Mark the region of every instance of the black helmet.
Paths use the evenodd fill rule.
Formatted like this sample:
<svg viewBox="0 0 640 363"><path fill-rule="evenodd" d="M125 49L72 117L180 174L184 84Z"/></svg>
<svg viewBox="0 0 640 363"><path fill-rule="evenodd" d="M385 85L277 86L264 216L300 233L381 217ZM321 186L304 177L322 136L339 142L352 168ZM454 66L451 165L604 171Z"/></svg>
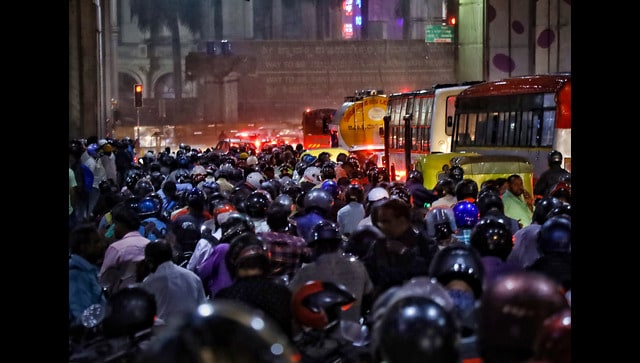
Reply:
<svg viewBox="0 0 640 363"><path fill-rule="evenodd" d="M186 197L186 203L190 208L204 209L206 198L206 196L203 190L197 187L193 187L187 192Z"/></svg>
<svg viewBox="0 0 640 363"><path fill-rule="evenodd" d="M547 219L548 219L554 216L560 216L566 218L570 220L572 215L572 211L571 204L569 203L561 203L563 204L557 207L556 207L549 211L547 215Z"/></svg>
<svg viewBox="0 0 640 363"><path fill-rule="evenodd" d="M474 201L477 199L479 190L477 182L475 180L466 178L457 183L455 187L455 195L458 201L468 198L472 198Z"/></svg>
<svg viewBox="0 0 640 363"><path fill-rule="evenodd" d="M110 296L107 302L104 321L102 322L104 334L108 337L117 337L121 336L132 335L143 330L151 328L154 324L155 318L157 311L157 307L154 295L141 287L129 286L120 289Z"/></svg>
<svg viewBox="0 0 640 363"><path fill-rule="evenodd" d="M541 253L544 254L556 252L565 253L571 252L571 220L559 216L555 216L548 219L541 227L538 233L537 243Z"/></svg>
<svg viewBox="0 0 640 363"><path fill-rule="evenodd" d="M327 281L310 280L300 287L293 293L292 300L292 311L295 321L302 326L319 330L323 330L339 321L340 314L341 310L345 309L355 302L356 298L345 286Z"/></svg>
<svg viewBox="0 0 640 363"><path fill-rule="evenodd" d="M407 188L403 183L401 184L396 184L394 183L389 189L389 199L399 199L403 201L409 205L412 205L412 198L411 194Z"/></svg>
<svg viewBox="0 0 640 363"><path fill-rule="evenodd" d="M256 190L251 192L247 198L245 204L245 211L250 217L255 218L265 218L267 210L272 201L271 200L269 195L267 191L261 190Z"/></svg>
<svg viewBox="0 0 640 363"><path fill-rule="evenodd" d="M181 246L183 250L188 251L193 251L197 243L201 237L201 229L199 224L195 219L191 220L187 218L181 221L173 221L173 231L176 237L177 243Z"/></svg>
<svg viewBox="0 0 640 363"><path fill-rule="evenodd" d="M547 158L549 167L550 166L557 165L561 165L563 158L563 154L556 150L554 150L549 153Z"/></svg>
<svg viewBox="0 0 640 363"><path fill-rule="evenodd" d="M178 323L164 332L161 339L154 339L141 355L141 363L195 363L211 359L213 354L218 358L232 357L233 361L248 363L290 363L299 362L300 354L296 347L291 343L291 339L280 329L276 321L259 309L254 308L242 303L219 299L215 299L201 305Z"/></svg>
<svg viewBox="0 0 640 363"><path fill-rule="evenodd" d="M434 256L429 266L429 276L436 278L444 287L453 280L461 280L467 283L472 289L476 299L482 295L485 273L481 257L477 250L470 246L462 243L457 243L447 246L439 250Z"/></svg>
<svg viewBox="0 0 640 363"><path fill-rule="evenodd" d="M492 190L487 190L479 195L476 203L480 216L485 216L489 210L496 209L502 214L504 213L504 206L500 193Z"/></svg>
<svg viewBox="0 0 640 363"><path fill-rule="evenodd" d="M445 194L450 195L455 195L455 182L450 178L445 178L437 181L436 185L434 187L432 193L433 191L434 196L439 197L437 198L444 196Z"/></svg>
<svg viewBox="0 0 640 363"><path fill-rule="evenodd" d="M454 183L457 183L463 180L464 176L464 170L461 166L457 165L453 166L449 169L448 177L454 181Z"/></svg>
<svg viewBox="0 0 640 363"><path fill-rule="evenodd" d="M245 232L255 232L255 225L251 218L247 214L235 211L229 213L225 221L221 223L221 232L222 230L221 242L225 242L229 243L233 238Z"/></svg>
<svg viewBox="0 0 640 363"><path fill-rule="evenodd" d="M377 227L367 224L358 226L349 236L348 239L343 246L343 251L362 259L371 251L372 245L377 242L382 243L385 241L386 237Z"/></svg>
<svg viewBox="0 0 640 363"><path fill-rule="evenodd" d="M562 206L563 202L557 198L550 196L541 198L536 204L533 212L532 221L540 225L542 225L548 218L549 212L555 208Z"/></svg>
<svg viewBox="0 0 640 363"><path fill-rule="evenodd" d="M314 209L325 213L329 213L334 203L334 199L329 192L323 189L319 188L313 188L305 194L304 199L303 205L305 210L309 210Z"/></svg>
<svg viewBox="0 0 640 363"><path fill-rule="evenodd" d="M341 240L341 234L339 228L337 224L327 220L321 220L313 226L310 232L309 236L307 240L307 246L311 247L315 247L319 243L331 243L338 244Z"/></svg>
<svg viewBox="0 0 640 363"><path fill-rule="evenodd" d="M410 171L407 177L407 181L411 181L421 184L425 183L424 182L424 178L421 171L419 171L414 169Z"/></svg>
<svg viewBox="0 0 640 363"><path fill-rule="evenodd" d="M125 185L129 191L134 192L136 184L142 177L143 176L139 173L135 172L136 173L131 173L126 177L125 181Z"/></svg>
<svg viewBox="0 0 640 363"><path fill-rule="evenodd" d="M388 363L421 363L425 362L436 363L453 363L458 362L460 357L459 338L459 330L456 319L451 311L447 310L441 305L430 298L422 296L409 296L401 299L392 304L385 312L380 325L381 338L379 347L381 358Z"/></svg>
<svg viewBox="0 0 640 363"><path fill-rule="evenodd" d="M364 201L364 189L360 183L354 182L356 183L351 183L346 187L345 196L345 200L348 202L355 201L361 203Z"/></svg>
<svg viewBox="0 0 640 363"><path fill-rule="evenodd" d="M149 179L145 178L142 178L137 181L133 190L133 193L136 197L141 198L155 191L154 187L152 183Z"/></svg>
<svg viewBox="0 0 640 363"><path fill-rule="evenodd" d="M321 178L324 180L331 179L335 179L336 177L335 166L331 164L324 164L321 168Z"/></svg>
<svg viewBox="0 0 640 363"><path fill-rule="evenodd" d="M243 268L260 268L264 274L269 274L270 270L270 263L269 252L267 246L255 233L248 232L243 232L233 238L229 242L229 248L225 256L225 263L228 270L232 277L236 277L238 269Z"/></svg>
<svg viewBox="0 0 640 363"><path fill-rule="evenodd" d="M532 358L535 338L546 318L570 306L561 286L545 275L530 271L513 271L497 277L492 283L487 285L480 300L477 318L476 343L480 357L486 362L514 362L525 361Z"/></svg>
<svg viewBox="0 0 640 363"><path fill-rule="evenodd" d="M513 236L511 231L506 224L494 218L482 217L472 229L470 239L470 244L479 252L481 256L492 256L499 257L504 262L513 248Z"/></svg>

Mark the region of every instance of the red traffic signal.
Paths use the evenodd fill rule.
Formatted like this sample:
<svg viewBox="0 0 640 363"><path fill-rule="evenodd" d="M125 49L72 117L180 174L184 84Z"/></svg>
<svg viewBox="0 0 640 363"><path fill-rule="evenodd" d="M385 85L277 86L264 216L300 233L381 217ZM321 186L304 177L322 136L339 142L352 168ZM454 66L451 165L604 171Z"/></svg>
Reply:
<svg viewBox="0 0 640 363"><path fill-rule="evenodd" d="M448 25L453 26L455 26L457 22L457 18L454 16L449 16L447 20Z"/></svg>
<svg viewBox="0 0 640 363"><path fill-rule="evenodd" d="M142 107L142 103L143 85L141 84L134 84L134 106L137 107Z"/></svg>

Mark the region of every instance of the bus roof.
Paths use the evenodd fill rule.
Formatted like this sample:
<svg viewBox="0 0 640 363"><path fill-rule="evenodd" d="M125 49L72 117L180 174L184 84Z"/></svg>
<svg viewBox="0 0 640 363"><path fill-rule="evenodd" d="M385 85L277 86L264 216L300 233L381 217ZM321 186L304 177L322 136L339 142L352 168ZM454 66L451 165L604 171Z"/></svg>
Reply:
<svg viewBox="0 0 640 363"><path fill-rule="evenodd" d="M463 91L458 95L458 99L467 97L486 96L491 95L493 96L532 93L538 93L555 92L561 88L564 84L571 81L571 74L567 73L561 73L557 74L548 74L538 75L518 76L501 80L484 82L473 85Z"/></svg>

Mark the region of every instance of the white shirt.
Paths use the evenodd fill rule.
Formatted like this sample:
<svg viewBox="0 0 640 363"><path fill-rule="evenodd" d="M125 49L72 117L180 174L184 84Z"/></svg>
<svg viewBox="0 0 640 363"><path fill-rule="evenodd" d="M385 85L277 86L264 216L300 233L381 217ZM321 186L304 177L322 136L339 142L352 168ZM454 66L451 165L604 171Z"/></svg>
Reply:
<svg viewBox="0 0 640 363"><path fill-rule="evenodd" d="M158 266L157 270L146 277L141 283L141 287L152 293L155 297L157 305L157 317L168 323L181 316L185 313L192 312L201 304L206 302L207 300L201 280L195 273L177 265L170 261L166 261Z"/></svg>

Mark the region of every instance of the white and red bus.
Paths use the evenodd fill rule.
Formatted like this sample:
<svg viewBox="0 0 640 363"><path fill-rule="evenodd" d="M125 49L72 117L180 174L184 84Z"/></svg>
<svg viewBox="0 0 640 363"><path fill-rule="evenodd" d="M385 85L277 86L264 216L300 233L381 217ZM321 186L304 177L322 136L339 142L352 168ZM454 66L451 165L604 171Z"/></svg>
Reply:
<svg viewBox="0 0 640 363"><path fill-rule="evenodd" d="M409 171L414 169L416 163L422 155L434 153L446 153L451 152L451 143L453 132L453 120L455 113L455 99L458 94L476 82L457 84L439 84L432 87L413 91L389 94L388 99L385 120L385 159L389 161L387 167L390 172L392 180L404 180Z"/></svg>
<svg viewBox="0 0 640 363"><path fill-rule="evenodd" d="M524 157L533 164L534 181L547 167L547 154L552 150L559 150L564 158L562 166L571 172L571 74L567 73L521 76L494 81L485 82L473 85L458 94L456 101L455 116L453 123L453 140L450 151L459 152L474 152L484 155L508 155Z"/></svg>

